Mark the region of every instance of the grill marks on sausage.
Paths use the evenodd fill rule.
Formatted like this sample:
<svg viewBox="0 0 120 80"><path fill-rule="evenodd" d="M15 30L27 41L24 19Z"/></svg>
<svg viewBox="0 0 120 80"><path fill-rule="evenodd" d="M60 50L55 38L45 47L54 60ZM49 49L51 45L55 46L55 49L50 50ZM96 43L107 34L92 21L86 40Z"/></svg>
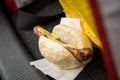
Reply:
<svg viewBox="0 0 120 80"><path fill-rule="evenodd" d="M68 47L64 47L78 60L82 65L83 61L89 60L87 59L91 58L92 54L92 52L90 48L77 49ZM38 30L39 26L35 26L37 27L34 27L33 31L34 31L35 36L39 38L41 36L45 36L46 37L48 36L42 33ZM58 40L63 43L65 43L60 40L60 39L56 39Z"/></svg>

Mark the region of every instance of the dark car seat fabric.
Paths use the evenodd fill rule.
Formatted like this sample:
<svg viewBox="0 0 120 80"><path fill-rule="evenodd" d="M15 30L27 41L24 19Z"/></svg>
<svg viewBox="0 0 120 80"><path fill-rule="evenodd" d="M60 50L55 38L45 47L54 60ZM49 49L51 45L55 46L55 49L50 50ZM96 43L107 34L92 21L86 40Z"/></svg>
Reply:
<svg viewBox="0 0 120 80"><path fill-rule="evenodd" d="M41 10L38 10L38 12L35 12L38 14L34 14L27 11L20 10L16 13L12 15L12 19L14 24L17 31L20 35L23 41L28 48L31 53L32 53L31 55L36 59L42 58L42 56L40 56L40 54L38 50L38 39L34 36L33 31L33 27L37 25L41 25L45 27L47 30L51 31L54 25L55 26L57 24L59 24L60 18L60 17L64 16L64 14L60 5L58 2L59 1L53 1L55 2L50 2L52 3L48 5Z"/></svg>
<svg viewBox="0 0 120 80"><path fill-rule="evenodd" d="M0 75L1 79L0 80L48 80L46 76L44 76L39 70L39 72L33 67L29 65L29 62L33 59L26 50L26 49L22 44L11 25L9 21L1 9L0 10Z"/></svg>
<svg viewBox="0 0 120 80"><path fill-rule="evenodd" d="M29 63L30 61L39 59L43 58L40 54L39 50L38 49L38 39L34 36L33 31L33 27L37 25L41 25L45 27L48 31L51 31L54 26L58 24L59 24L60 20L61 17L65 17L65 15L62 8L59 3L58 0L51 0L44 6L41 5L42 8L40 8L39 9L40 5L36 3L35 4L35 7L33 7L32 8L31 4L27 6L30 6L30 9L29 7L25 7L20 9L15 13L11 15L9 15L11 18L13 25L13 26L8 27L6 22L5 24L7 27L5 27L9 30L5 32L6 31L0 33L3 34L6 34L10 39L11 41L6 40L6 38L8 38L3 35L3 38L0 40L3 41L4 41L5 38L5 46L7 46L8 50L4 49L0 49L6 52L3 52L0 56L2 60L0 64L1 64L0 71L3 73L0 73L6 79L10 78L12 80L50 80L54 80L54 79L48 76L43 75L41 72L41 71L36 70L35 68L29 65ZM84 69L76 78L75 80L108 80L107 75L105 71L104 66L101 59L99 52L100 51L96 48L94 48L94 55L92 60ZM13 30L10 29L13 27L16 32L15 34ZM19 38L20 40L23 43L20 43L19 42ZM4 45L3 44L3 43L1 42L0 44ZM10 46L13 45L13 48ZM7 58L5 61L5 57ZM19 73L16 75L14 74ZM23 46L22 44L23 44L25 45ZM37 6L39 6L39 7L36 7ZM11 33L6 33L9 32ZM2 30L0 29L2 31L4 30ZM16 34L17 32L17 36ZM8 34L10 35L7 35ZM11 36L13 37L10 37Z"/></svg>

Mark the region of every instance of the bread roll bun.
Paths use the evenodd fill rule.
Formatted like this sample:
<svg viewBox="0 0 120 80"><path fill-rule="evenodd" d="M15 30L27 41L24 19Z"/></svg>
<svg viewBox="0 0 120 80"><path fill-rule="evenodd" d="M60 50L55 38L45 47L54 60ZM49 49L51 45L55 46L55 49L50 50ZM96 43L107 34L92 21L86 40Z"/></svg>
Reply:
<svg viewBox="0 0 120 80"><path fill-rule="evenodd" d="M47 38L43 36L42 35L39 39L39 48L42 55L49 61L55 64L61 68L64 69L71 69L76 68L80 66L80 62L75 58L74 57L69 51L62 46Z"/></svg>
<svg viewBox="0 0 120 80"><path fill-rule="evenodd" d="M90 41L89 40L84 34L85 33L83 33L78 30L65 25L59 24L61 25L56 25L53 29L52 33L56 35L59 39L61 41L68 44L75 44L76 45L78 49L86 48L90 48L92 51L92 46Z"/></svg>
<svg viewBox="0 0 120 80"><path fill-rule="evenodd" d="M67 49L61 45L52 40L51 40L48 38L44 36L40 36L39 39L39 49L43 57L44 57L49 61L55 64L59 67L63 69L73 69L81 66L88 63L88 61L89 63L92 57L92 52L90 57L90 58L81 62ZM83 49L88 48L92 51L92 48L91 44L89 40L84 34L79 31L69 27L65 25L59 25L55 26L52 32L53 35L57 35L55 37L57 36L60 41L66 44L72 44L76 45L76 49Z"/></svg>

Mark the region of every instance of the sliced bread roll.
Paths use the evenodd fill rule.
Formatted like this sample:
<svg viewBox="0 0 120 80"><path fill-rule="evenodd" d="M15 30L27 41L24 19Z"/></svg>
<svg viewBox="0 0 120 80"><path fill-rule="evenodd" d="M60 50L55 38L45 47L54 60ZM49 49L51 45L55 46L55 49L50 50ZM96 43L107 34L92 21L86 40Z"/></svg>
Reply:
<svg viewBox="0 0 120 80"><path fill-rule="evenodd" d="M43 36L42 35L39 39L39 48L42 55L49 61L55 64L61 68L64 69L71 69L79 67L81 64L75 57L74 59L74 56L66 49L62 46L47 38Z"/></svg>
<svg viewBox="0 0 120 80"><path fill-rule="evenodd" d="M43 56L44 57L49 61L55 64L59 67L63 69L73 69L81 66L88 63L92 58L93 53L92 52L92 47L91 43L87 37L81 32L78 30L77 30L65 25L59 25L55 26L52 32L53 38L54 36L56 40L57 38L61 43L62 41L62 45L60 44L55 40L52 40L48 38L50 37L40 36L39 39L39 47L40 51ZM74 48L70 47L70 45L74 45ZM67 44L69 44L68 48L67 45ZM65 45L65 46L63 45L64 43Z"/></svg>

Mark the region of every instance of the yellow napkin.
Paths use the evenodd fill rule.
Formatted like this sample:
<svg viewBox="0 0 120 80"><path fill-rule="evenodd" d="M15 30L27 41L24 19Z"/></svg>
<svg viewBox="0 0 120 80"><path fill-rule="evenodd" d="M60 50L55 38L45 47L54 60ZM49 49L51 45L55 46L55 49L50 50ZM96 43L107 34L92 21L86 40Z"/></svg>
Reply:
<svg viewBox="0 0 120 80"><path fill-rule="evenodd" d="M76 18L80 19L81 27L83 32L94 44L94 46L96 46L100 48L102 48L102 44L101 43L97 32L95 23L93 13L92 15L92 11L90 7L89 0L59 0L59 1L63 8L67 18Z"/></svg>

